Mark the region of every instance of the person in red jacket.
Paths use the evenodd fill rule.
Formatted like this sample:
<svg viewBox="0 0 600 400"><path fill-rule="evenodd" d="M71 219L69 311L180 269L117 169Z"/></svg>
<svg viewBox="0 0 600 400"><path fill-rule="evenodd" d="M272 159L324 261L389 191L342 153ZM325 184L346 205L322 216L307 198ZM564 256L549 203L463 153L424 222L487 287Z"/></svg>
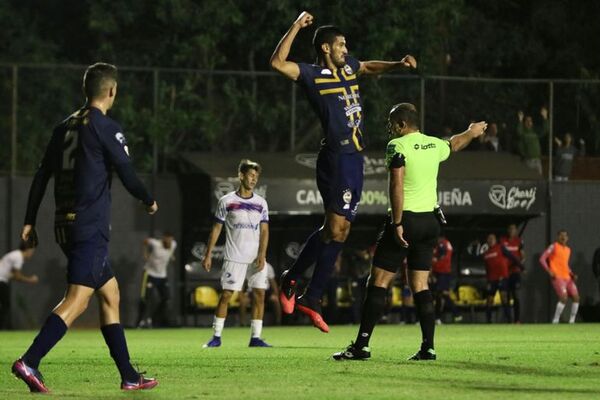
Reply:
<svg viewBox="0 0 600 400"><path fill-rule="evenodd" d="M513 321L516 323L520 323L520 298L519 294L521 283L521 275L524 270L523 264L525 259L524 244L520 236L516 224L509 224L507 231L507 236L502 237L500 241L511 253L520 262L518 263L511 261L509 267L509 274L507 291L508 295L508 301L513 300Z"/></svg>
<svg viewBox="0 0 600 400"><path fill-rule="evenodd" d="M505 321L509 323L511 319L510 312L510 306L507 293L509 273L509 268L510 262L519 262L504 245L498 242L495 234L490 233L487 238L487 249L482 255L485 263L487 283L486 290L487 299L486 316L487 322L491 324L492 316L492 307L496 292L500 290L500 294Z"/></svg>
<svg viewBox="0 0 600 400"><path fill-rule="evenodd" d="M434 248L432 263L432 271L431 280L434 293L436 324L442 324L441 318L445 307L449 309L453 316L454 321L457 322L462 318L457 314L455 305L450 296L450 289L452 276L451 273L451 263L453 248L448 239L440 234L437 245Z"/></svg>

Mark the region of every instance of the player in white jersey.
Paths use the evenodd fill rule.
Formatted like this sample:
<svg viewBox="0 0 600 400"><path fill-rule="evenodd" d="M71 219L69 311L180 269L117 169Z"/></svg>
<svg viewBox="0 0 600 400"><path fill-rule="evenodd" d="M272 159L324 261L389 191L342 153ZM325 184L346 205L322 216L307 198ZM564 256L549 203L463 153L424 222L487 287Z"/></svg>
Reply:
<svg viewBox="0 0 600 400"><path fill-rule="evenodd" d="M35 245L27 242L21 242L19 249L9 252L0 258L0 330L9 329L10 309L10 290L9 281L14 280L33 284L38 283L38 279L37 275L26 275L21 272L22 267L25 261L29 260L33 256L35 249Z"/></svg>
<svg viewBox="0 0 600 400"><path fill-rule="evenodd" d="M167 321L167 305L169 298L169 290L167 276L167 268L169 264L174 258L174 253L177 247L177 243L174 239L173 233L165 232L160 239L150 237L145 239L143 243L143 254L145 262L141 293L138 327L145 328L151 328L153 324L152 318L157 310L160 312L160 318L163 324ZM158 301L154 300L158 297Z"/></svg>
<svg viewBox="0 0 600 400"><path fill-rule="evenodd" d="M212 263L211 254L224 225L226 233L226 241L221 280L222 291L215 314L213 326L214 334L212 338L204 347L219 347L221 343L221 336L227 314L229 302L234 292L242 290L244 281L248 279L248 287L252 289L254 299L252 310L250 347L272 347L261 339L265 293L267 286L266 252L268 243L268 208L266 200L254 192L261 170L260 164L245 159L240 162L238 170L240 185L238 189L220 198L215 215L215 222L209 236L205 255L202 263L205 270L210 271Z"/></svg>

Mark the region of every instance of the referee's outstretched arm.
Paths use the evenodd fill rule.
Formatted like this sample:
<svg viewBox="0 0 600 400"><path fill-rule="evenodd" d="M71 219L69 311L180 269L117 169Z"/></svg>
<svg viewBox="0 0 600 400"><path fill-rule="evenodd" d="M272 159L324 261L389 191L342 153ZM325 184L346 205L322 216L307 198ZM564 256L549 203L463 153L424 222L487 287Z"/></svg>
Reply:
<svg viewBox="0 0 600 400"><path fill-rule="evenodd" d="M487 127L487 123L483 121L475 122L470 124L467 130L459 134L452 136L449 140L451 147L452 151L456 152L461 150L467 146L472 140L482 135L485 131Z"/></svg>

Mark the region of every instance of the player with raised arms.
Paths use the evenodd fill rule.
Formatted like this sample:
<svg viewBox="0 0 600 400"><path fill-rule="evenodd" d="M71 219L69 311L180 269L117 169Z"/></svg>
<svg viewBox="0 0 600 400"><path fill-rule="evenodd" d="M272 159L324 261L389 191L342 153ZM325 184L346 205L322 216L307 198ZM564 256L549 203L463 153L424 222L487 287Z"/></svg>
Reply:
<svg viewBox="0 0 600 400"><path fill-rule="evenodd" d="M321 297L333 270L336 259L349 233L351 224L356 215L363 187L363 158L361 151L365 148L363 127L364 122L358 78L361 74L379 74L401 68L416 68L417 64L414 57L407 55L400 61L389 62L381 61L360 61L349 55L344 32L332 25L321 26L315 31L313 43L317 56L316 64L298 63L288 60L292 44L299 31L313 24L313 16L306 11L301 13L278 44L270 60L271 67L286 77L296 82L303 88L310 103L320 119L324 135L318 157L316 179L325 209L325 220L323 225L309 236L293 266L282 275L280 297L283 312L290 314L296 309L310 317L314 325L325 333L330 329L321 316ZM298 278L316 262L313 274L305 293L296 300L296 286Z"/></svg>

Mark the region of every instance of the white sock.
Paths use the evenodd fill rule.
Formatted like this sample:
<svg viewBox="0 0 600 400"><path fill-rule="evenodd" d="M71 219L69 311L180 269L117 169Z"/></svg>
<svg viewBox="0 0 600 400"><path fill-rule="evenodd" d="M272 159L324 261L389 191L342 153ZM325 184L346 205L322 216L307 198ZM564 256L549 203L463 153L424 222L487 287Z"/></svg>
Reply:
<svg viewBox="0 0 600 400"><path fill-rule="evenodd" d="M251 338L260 338L262 330L263 322L262 320L253 319L252 321L251 319Z"/></svg>
<svg viewBox="0 0 600 400"><path fill-rule="evenodd" d="M215 316L214 319L213 324L214 336L221 337L224 326L225 320L225 318L219 318Z"/></svg>
<svg viewBox="0 0 600 400"><path fill-rule="evenodd" d="M573 302L571 308L571 312L569 320L569 323L574 323L576 318L577 313L578 311L579 303Z"/></svg>
<svg viewBox="0 0 600 400"><path fill-rule="evenodd" d="M559 301L560 302L557 302L556 308L553 320L552 319L552 323L559 323L560 316L562 313L565 307L565 304Z"/></svg>

